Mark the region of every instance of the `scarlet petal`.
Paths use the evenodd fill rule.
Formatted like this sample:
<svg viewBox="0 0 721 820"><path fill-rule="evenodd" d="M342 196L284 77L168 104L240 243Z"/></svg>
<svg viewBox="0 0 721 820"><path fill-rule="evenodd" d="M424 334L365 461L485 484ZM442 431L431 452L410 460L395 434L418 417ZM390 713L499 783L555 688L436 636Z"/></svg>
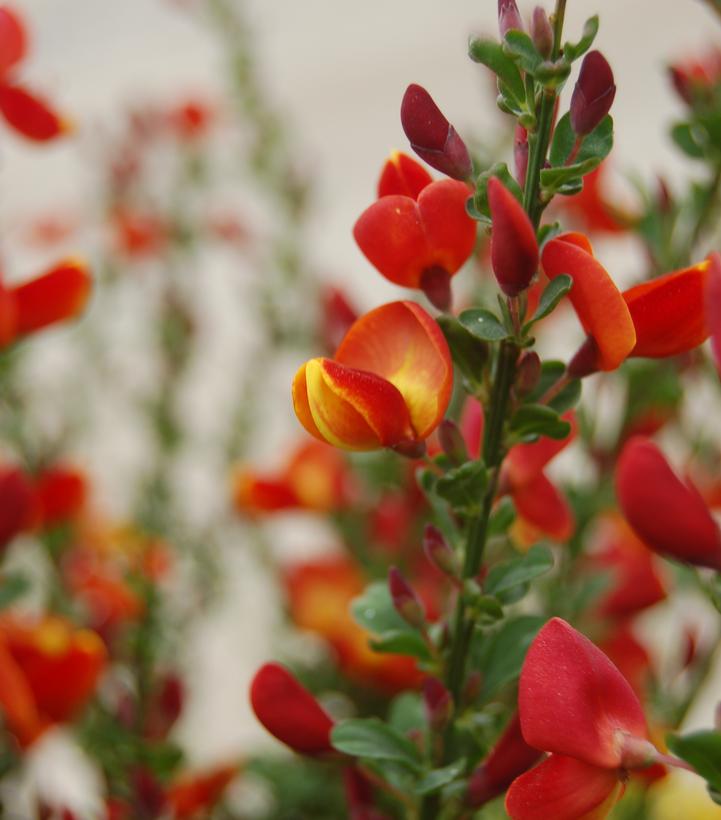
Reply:
<svg viewBox="0 0 721 820"><path fill-rule="evenodd" d="M587 241L582 242L577 234L565 234L547 242L542 253L542 267L550 280L562 274L568 274L574 280L569 297L585 331L593 337L598 348L600 370L614 370L629 355L636 342L636 335L631 315L622 295L604 268L584 247L591 248Z"/></svg>
<svg viewBox="0 0 721 820"><path fill-rule="evenodd" d="M512 496L519 517L530 531L526 537L532 542L538 539L539 535L545 535L561 543L569 539L574 530L574 517L566 499L542 472L513 491Z"/></svg>
<svg viewBox="0 0 721 820"><path fill-rule="evenodd" d="M539 254L535 232L528 216L518 201L497 177L491 177L488 182L488 199L492 218L491 257L493 270L500 287L507 296L516 296L528 288L538 268Z"/></svg>
<svg viewBox="0 0 721 820"><path fill-rule="evenodd" d="M394 386L402 396L407 409L415 438L425 439L442 420L450 400L453 376L452 362L447 344L437 324L425 310L413 302L394 302L380 307L361 317L349 331L336 353L336 360L344 366L374 373ZM386 416L391 415L393 405L388 405L384 411Z"/></svg>
<svg viewBox="0 0 721 820"><path fill-rule="evenodd" d="M268 513L295 508L300 506L297 496L284 480L263 477L255 474L251 470L243 469L235 475L233 483L233 497L236 508L245 514Z"/></svg>
<svg viewBox="0 0 721 820"><path fill-rule="evenodd" d="M536 442L517 445L511 448L504 463L509 478L513 486L520 486L528 482L538 475L548 463L575 439L578 429L574 411L567 411L562 418L571 424L571 431L565 439L559 440L542 437Z"/></svg>
<svg viewBox="0 0 721 820"><path fill-rule="evenodd" d="M465 206L471 192L467 184L453 180L440 180L425 187L418 198L418 205L425 232L430 246L433 250L433 264L442 267L451 275L457 272L472 253L476 243L476 223L468 216Z"/></svg>
<svg viewBox="0 0 721 820"><path fill-rule="evenodd" d="M45 101L22 87L5 83L0 83L0 111L9 125L23 136L31 140L41 142L49 141L62 135L69 130L68 123L62 119Z"/></svg>
<svg viewBox="0 0 721 820"><path fill-rule="evenodd" d="M539 765L517 778L512 784L507 794L505 806L511 820L600 820L606 817L622 792L622 786L615 771L594 766L574 758L554 754Z"/></svg>
<svg viewBox="0 0 721 820"><path fill-rule="evenodd" d="M0 75L5 75L9 69L22 60L27 50L27 39L24 26L20 18L10 9L6 7L0 7Z"/></svg>
<svg viewBox="0 0 721 820"><path fill-rule="evenodd" d="M4 721L12 733L16 735L20 743L24 746L30 744L42 731L44 725L38 712L32 692L21 669L8 650L4 641L0 639L0 711Z"/></svg>
<svg viewBox="0 0 721 820"><path fill-rule="evenodd" d="M394 151L384 165L378 184L377 193L379 198L390 195L401 195L416 200L423 189L432 182L432 178L423 166L402 152Z"/></svg>
<svg viewBox="0 0 721 820"><path fill-rule="evenodd" d="M622 758L619 734L644 739L648 736L642 708L630 685L606 656L588 639L559 618L553 618L541 630L529 648L521 673L519 689L519 711L524 738L531 746L554 753L572 756L590 765L610 769L619 768Z"/></svg>
<svg viewBox="0 0 721 820"><path fill-rule="evenodd" d="M713 253L710 258L709 278L707 288L706 301L707 319L711 337L711 343L712 351L718 372L721 377L721 258L718 253Z"/></svg>
<svg viewBox="0 0 721 820"><path fill-rule="evenodd" d="M237 777L239 770L236 765L219 766L214 769L201 774L187 775L173 782L168 789L166 797L173 816L176 820L197 817L201 811L204 815L212 810L230 784Z"/></svg>
<svg viewBox="0 0 721 820"><path fill-rule="evenodd" d="M74 518L79 514L86 500L87 492L87 482L83 473L71 467L65 467L58 465L42 472L37 481L35 489L41 522L46 528Z"/></svg>
<svg viewBox="0 0 721 820"><path fill-rule="evenodd" d="M256 674L252 682L250 692L251 705L258 719L269 732L282 742L299 753L313 755L331 751L330 734L334 723L311 694L303 687L288 670L279 664L270 663L263 666Z"/></svg>
<svg viewBox="0 0 721 820"><path fill-rule="evenodd" d="M709 262L703 262L696 266L662 276L627 290L623 294L631 314L636 332L636 343L630 355L638 357L660 358L686 352L702 344L710 336L705 307L705 300L709 271Z"/></svg>
<svg viewBox="0 0 721 820"><path fill-rule="evenodd" d="M616 492L624 515L638 536L654 551L680 561L721 570L721 532L697 489L691 482L683 483L675 474L659 449L651 441L636 436L628 441L618 462L616 476Z"/></svg>
<svg viewBox="0 0 721 820"><path fill-rule="evenodd" d="M77 317L83 310L89 297L91 286L91 279L88 269L83 263L73 260L68 260L59 264L43 275L11 290L16 309L18 335L23 335L37 331L55 323Z"/></svg>

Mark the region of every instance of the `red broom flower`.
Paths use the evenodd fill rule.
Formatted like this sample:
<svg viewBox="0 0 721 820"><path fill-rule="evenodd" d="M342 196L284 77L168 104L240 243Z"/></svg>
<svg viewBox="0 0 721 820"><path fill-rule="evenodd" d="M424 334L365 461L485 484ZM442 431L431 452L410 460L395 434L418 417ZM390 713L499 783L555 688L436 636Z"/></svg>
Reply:
<svg viewBox="0 0 721 820"><path fill-rule="evenodd" d="M334 723L313 697L286 668L275 662L262 666L253 679L250 690L251 705L258 719L271 734L297 752L308 755L317 755L332 751L330 736Z"/></svg>
<svg viewBox="0 0 721 820"><path fill-rule="evenodd" d="M698 490L689 480L685 483L675 474L659 449L648 439L636 436L627 442L618 461L616 476L616 491L620 506L629 524L649 548L664 556L695 565L721 570L721 532Z"/></svg>
<svg viewBox="0 0 721 820"><path fill-rule="evenodd" d="M588 53L584 58L579 76L573 91L570 107L571 124L575 133L580 136L590 134L608 113L614 100L616 90L612 70L603 55L599 51L595 50Z"/></svg>
<svg viewBox="0 0 721 820"><path fill-rule="evenodd" d="M394 151L384 165L378 182L377 191L378 198L390 195L401 195L417 200L422 190L433 181L429 173L417 162L402 152Z"/></svg>

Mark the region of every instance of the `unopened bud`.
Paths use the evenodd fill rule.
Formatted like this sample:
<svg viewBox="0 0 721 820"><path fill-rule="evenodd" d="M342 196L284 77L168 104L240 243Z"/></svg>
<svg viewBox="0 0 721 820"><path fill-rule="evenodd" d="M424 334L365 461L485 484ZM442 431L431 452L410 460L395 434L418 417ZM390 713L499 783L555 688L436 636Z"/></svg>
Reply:
<svg viewBox="0 0 721 820"><path fill-rule="evenodd" d="M458 576L460 567L456 554L452 548L448 543L439 529L431 524L427 524L424 531L423 540L423 548L428 560L442 572L454 578Z"/></svg>
<svg viewBox="0 0 721 820"><path fill-rule="evenodd" d="M657 197L657 206L659 211L664 214L667 214L671 212L673 205L673 197L666 181L664 178L659 176L658 178Z"/></svg>
<svg viewBox="0 0 721 820"><path fill-rule="evenodd" d="M592 132L608 113L614 100L616 90L613 74L610 66L600 51L594 50L586 55L583 61L578 79L573 92L570 108L571 123L575 133L581 137Z"/></svg>
<svg viewBox="0 0 721 820"><path fill-rule="evenodd" d="M515 128L514 137L514 156L515 178L522 189L525 185L527 171L529 151L527 130L522 126L517 124Z"/></svg>
<svg viewBox="0 0 721 820"><path fill-rule="evenodd" d="M414 151L426 162L437 170L455 179L464 180L472 174L472 163L466 145L432 99L429 93L419 85L413 84L406 89L401 106L401 123Z"/></svg>
<svg viewBox="0 0 721 820"><path fill-rule="evenodd" d="M464 440L458 425L450 419L444 419L441 423L438 429L438 437L440 445L443 451L453 464L458 466L464 463L468 460L468 456Z"/></svg>
<svg viewBox="0 0 721 820"><path fill-rule="evenodd" d="M439 679L432 677L428 677L423 682L423 698L427 718L430 729L434 732L442 732L450 721L453 709L453 703L450 693Z"/></svg>
<svg viewBox="0 0 721 820"><path fill-rule="evenodd" d="M515 0L498 0L498 21L501 38L504 38L506 34L509 30L515 30L524 31L523 22Z"/></svg>
<svg viewBox="0 0 721 820"><path fill-rule="evenodd" d="M462 702L467 705L473 704L479 696L483 687L483 676L481 672L477 670L473 670L468 676L462 693Z"/></svg>
<svg viewBox="0 0 721 820"><path fill-rule="evenodd" d="M545 58L549 58L552 52L554 36L552 28L545 10L538 5L533 12L531 24L531 36L535 46L539 53Z"/></svg>
<svg viewBox="0 0 721 820"><path fill-rule="evenodd" d="M414 591L396 567L391 567L388 576L389 589L394 607L400 616L410 625L416 628L424 628L426 623L424 610L422 604Z"/></svg>
<svg viewBox="0 0 721 820"><path fill-rule="evenodd" d="M449 312L452 304L451 279L450 274L441 266L435 265L424 270L423 271L420 278L420 288L434 307L444 312Z"/></svg>
<svg viewBox="0 0 721 820"><path fill-rule="evenodd" d="M524 397L531 393L539 383L541 372L541 359L535 351L527 351L521 356L517 365L516 373L515 386L516 392L519 397Z"/></svg>
<svg viewBox="0 0 721 820"><path fill-rule="evenodd" d="M599 370L600 360L600 352L597 344L593 337L589 336L571 359L567 366L567 375L571 378L578 378L580 379L593 374Z"/></svg>
<svg viewBox="0 0 721 820"><path fill-rule="evenodd" d="M492 222L491 245L491 260L494 273L501 290L508 296L516 296L528 288L537 270L539 258L538 246L534 229L528 216L519 202L497 177L491 177L488 182L488 200Z"/></svg>

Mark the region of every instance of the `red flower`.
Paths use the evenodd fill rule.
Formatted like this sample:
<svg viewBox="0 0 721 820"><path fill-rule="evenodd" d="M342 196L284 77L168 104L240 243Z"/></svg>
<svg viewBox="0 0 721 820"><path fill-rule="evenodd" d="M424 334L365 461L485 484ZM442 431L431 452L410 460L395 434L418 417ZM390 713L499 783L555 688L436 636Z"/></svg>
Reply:
<svg viewBox="0 0 721 820"><path fill-rule="evenodd" d="M54 139L71 129L68 121L63 119L51 108L47 102L19 84L15 78L15 70L27 53L27 35L23 24L18 15L6 6L1 6L0 14L0 111L8 124L21 135L31 140L42 142Z"/></svg>
<svg viewBox="0 0 721 820"><path fill-rule="evenodd" d="M491 246L491 258L493 270L500 287L507 296L516 296L529 287L538 267L539 255L535 232L529 218L518 201L497 177L491 177L488 182L488 198L492 221Z"/></svg>
<svg viewBox="0 0 721 820"><path fill-rule="evenodd" d="M721 256L717 253L712 253L709 259L709 273L706 292L706 311L707 321L711 337L711 348L718 372L721 377Z"/></svg>
<svg viewBox="0 0 721 820"><path fill-rule="evenodd" d="M626 443L618 462L616 476L616 491L620 506L631 527L649 548L662 555L687 563L721 570L721 532L698 490L689 480L685 483L675 474L661 452L650 440L637 436Z"/></svg>
<svg viewBox="0 0 721 820"><path fill-rule="evenodd" d="M673 86L683 101L691 106L696 100L707 101L711 99L714 86L721 80L721 51L718 47L713 46L700 56L694 56L693 58L675 63L669 69Z"/></svg>
<svg viewBox="0 0 721 820"><path fill-rule="evenodd" d="M617 234L626 231L633 217L617 209L604 195L604 181L609 166L606 160L593 171L583 177L583 188L579 193L570 197L559 197L559 204L570 217L579 222L582 229L589 233Z"/></svg>
<svg viewBox="0 0 721 820"><path fill-rule="evenodd" d="M543 627L529 648L522 670L519 687L519 710L523 737L530 746L551 753L546 760L514 781L506 796L506 808L512 820L575 820L605 817L619 796L628 770L644 766L653 761L656 751L647 738L647 728L642 708L632 688L601 650L561 619L554 618Z"/></svg>
<svg viewBox="0 0 721 820"><path fill-rule="evenodd" d="M256 674L252 682L250 692L251 705L258 719L271 734L297 752L309 755L316 755L331 752L330 733L334 724L332 720L313 697L285 667L275 663L270 663L263 666Z"/></svg>
<svg viewBox="0 0 721 820"><path fill-rule="evenodd" d="M378 182L377 191L378 198L390 195L401 195L417 200L422 190L433 181L429 173L417 162L402 152L394 151L384 165Z"/></svg>
<svg viewBox="0 0 721 820"><path fill-rule="evenodd" d="M35 488L37 508L40 524L45 529L77 518L86 502L88 493L87 479L81 471L72 467L57 464L42 471L36 481Z"/></svg>
<svg viewBox="0 0 721 820"><path fill-rule="evenodd" d="M449 348L438 326L427 312L413 302L395 302L380 307L361 317L351 328L332 359L315 358L303 365L296 374L293 386L293 397L296 414L305 428L318 439L347 450L370 450L385 447L405 448L414 452L440 423L450 400L453 372Z"/></svg>
<svg viewBox="0 0 721 820"><path fill-rule="evenodd" d="M207 817L214 807L222 798L225 791L239 773L239 767L233 764L217 766L211 770L200 773L185 774L171 783L166 792L166 798L174 820L187 820L187 818L198 818Z"/></svg>
<svg viewBox="0 0 721 820"><path fill-rule="evenodd" d="M353 231L358 246L374 267L388 280L404 287L422 289L440 309L446 309L450 301L450 279L461 267L472 253L476 240L476 223L466 214L465 205L471 191L465 183L453 180L441 180L425 185L416 198L397 194L380 197L358 218Z"/></svg>

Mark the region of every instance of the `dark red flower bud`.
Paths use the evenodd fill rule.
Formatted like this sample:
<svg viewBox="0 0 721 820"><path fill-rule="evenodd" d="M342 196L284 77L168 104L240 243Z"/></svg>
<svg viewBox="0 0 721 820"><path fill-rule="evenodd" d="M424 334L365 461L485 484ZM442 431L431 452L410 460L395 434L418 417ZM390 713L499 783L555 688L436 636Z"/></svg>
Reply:
<svg viewBox="0 0 721 820"><path fill-rule="evenodd" d="M428 677L423 682L423 696L428 724L433 732L442 732L449 723L453 709L453 703L450 693L439 679L432 677Z"/></svg>
<svg viewBox="0 0 721 820"><path fill-rule="evenodd" d="M498 0L498 18L500 35L503 39L509 30L524 30L522 19L515 0Z"/></svg>
<svg viewBox="0 0 721 820"><path fill-rule="evenodd" d="M501 290L508 296L516 296L529 287L538 267L539 253L535 232L529 218L518 201L497 177L491 177L488 182L488 199L492 221L491 248L491 259L493 270Z"/></svg>
<svg viewBox="0 0 721 820"><path fill-rule="evenodd" d="M599 124L608 113L614 100L616 89L613 75L610 65L599 51L595 50L588 53L583 61L578 79L573 92L570 108L571 123L575 133L580 136L588 134Z"/></svg>
<svg viewBox="0 0 721 820"><path fill-rule="evenodd" d="M532 392L538 384L541 373L541 359L535 351L526 351L520 358L517 366L515 384L516 393L521 397L525 396Z"/></svg>
<svg viewBox="0 0 721 820"><path fill-rule="evenodd" d="M301 754L316 755L331 751L330 734L334 723L316 700L296 679L286 668L276 663L270 663L263 666L256 674L251 684L250 693L251 704L256 716L265 728L279 740Z"/></svg>
<svg viewBox="0 0 721 820"><path fill-rule="evenodd" d="M534 8L531 24L531 36L537 49L542 56L548 59L552 53L554 37L552 28L545 10L542 7L538 6Z"/></svg>
<svg viewBox="0 0 721 820"><path fill-rule="evenodd" d="M472 174L472 164L466 145L432 99L429 93L419 85L411 84L405 92L401 106L401 123L414 151L426 162L437 170L455 179L464 180Z"/></svg>
<svg viewBox="0 0 721 820"><path fill-rule="evenodd" d="M417 628L422 628L426 625L424 607L415 592L395 566L389 569L388 582L393 604L399 615L410 625Z"/></svg>
<svg viewBox="0 0 721 820"><path fill-rule="evenodd" d="M428 560L442 572L454 578L458 576L459 570L459 563L456 555L454 551L447 542L439 529L431 524L427 524L424 531L423 542L423 548Z"/></svg>
<svg viewBox="0 0 721 820"><path fill-rule="evenodd" d="M438 429L438 437L440 445L443 451L453 464L459 465L468 460L468 456L463 436L457 424L453 421L449 419L444 419L441 423Z"/></svg>
<svg viewBox="0 0 721 820"><path fill-rule="evenodd" d="M484 761L473 773L468 782L466 801L472 807L478 808L505 791L514 779L526 771L537 762L542 755L541 751L531 747L526 743L521 732L519 716L516 712L508 723L501 736Z"/></svg>

